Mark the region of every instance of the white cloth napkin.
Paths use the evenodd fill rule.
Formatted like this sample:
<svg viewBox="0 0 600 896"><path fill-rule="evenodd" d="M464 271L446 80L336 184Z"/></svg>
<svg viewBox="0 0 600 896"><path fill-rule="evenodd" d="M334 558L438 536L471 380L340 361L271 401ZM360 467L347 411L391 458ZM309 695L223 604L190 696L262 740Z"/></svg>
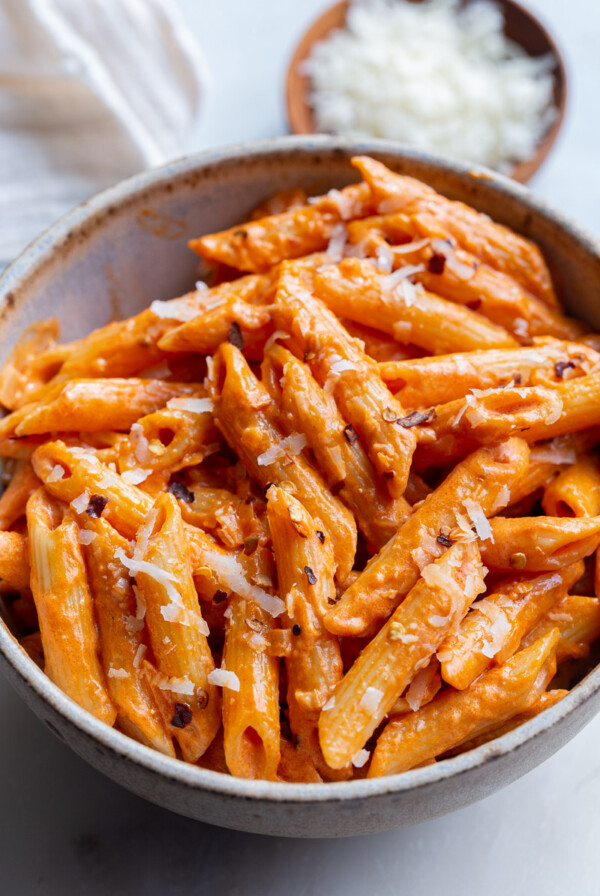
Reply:
<svg viewBox="0 0 600 896"><path fill-rule="evenodd" d="M197 118L206 84L205 66L199 48L179 18L169 0L0 0L0 262L9 260L56 218L100 189L143 168L156 165L181 153L184 139Z"/></svg>

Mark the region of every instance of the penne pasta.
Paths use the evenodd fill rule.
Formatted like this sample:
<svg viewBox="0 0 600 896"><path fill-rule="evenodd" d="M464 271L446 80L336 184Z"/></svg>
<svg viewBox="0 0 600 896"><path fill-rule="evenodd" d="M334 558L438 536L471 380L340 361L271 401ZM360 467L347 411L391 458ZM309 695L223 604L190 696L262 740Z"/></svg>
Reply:
<svg viewBox="0 0 600 896"><path fill-rule="evenodd" d="M0 591L20 591L28 587L30 583L30 568L28 552L27 537L17 532L11 531L0 531Z"/></svg>
<svg viewBox="0 0 600 896"><path fill-rule="evenodd" d="M31 567L31 588L37 611L44 650L45 670L48 676L72 699L100 720L112 726L116 717L116 710L108 694L106 680L100 664L98 637L94 620L92 598L78 536L79 528L74 519L68 515L62 516L62 509L51 501L44 489L38 489L27 502L27 516L29 536L29 559Z"/></svg>
<svg viewBox="0 0 600 896"><path fill-rule="evenodd" d="M482 600L477 601L455 632L449 634L437 652L443 679L454 688L463 690L471 685L492 663L500 665L517 651L523 639L536 625L567 593L584 572L584 564L580 561L553 572L543 574L534 578L512 581L500 586Z"/></svg>
<svg viewBox="0 0 600 896"><path fill-rule="evenodd" d="M528 448L522 440L515 439L493 447L477 451L457 466L414 512L397 534L370 560L365 569L345 592L340 601L326 616L326 626L334 633L347 636L371 633L388 618L416 582L422 569L442 554L455 529L459 529L459 537L472 538L471 523L485 528L485 518L498 511L509 502L511 489L524 473L528 458ZM461 520L466 522L466 532L458 527ZM475 521L469 514L475 514Z"/></svg>
<svg viewBox="0 0 600 896"><path fill-rule="evenodd" d="M485 564L494 571L510 571L535 572L555 570L576 562L593 553L600 540L600 517L580 518L546 517L510 518L497 517L490 521L491 538L481 545L482 557Z"/></svg>
<svg viewBox="0 0 600 896"><path fill-rule="evenodd" d="M382 164L368 157L360 156L352 160L371 188L376 208L379 213L387 214L400 211L410 215L412 227L411 238L433 237L452 238L460 246L493 268L510 275L527 290L553 308L559 307L550 275L540 250L535 244L462 203L449 200L418 180L393 173Z"/></svg>
<svg viewBox="0 0 600 896"><path fill-rule="evenodd" d="M480 348L495 349L512 347L517 343L504 328L492 323L474 311L436 296L415 285L399 270L397 274L383 274L368 260L348 258L335 267L325 268L315 276L315 292L335 314L347 317L363 325L369 325L376 319L380 328L400 342L416 345L432 354L445 354L453 352L472 351Z"/></svg>
<svg viewBox="0 0 600 896"><path fill-rule="evenodd" d="M107 430L128 430L140 417L162 408L170 399L191 394L198 388L191 385L164 382L160 380L129 379L105 379L101 381L76 379L63 386L57 397L47 403L39 403L20 419L14 430L16 436L27 436L62 431L97 432Z"/></svg>
<svg viewBox="0 0 600 896"><path fill-rule="evenodd" d="M486 672L469 688L463 691L447 691L418 711L401 716L389 722L378 740L369 769L369 778L397 773L421 764L501 724L534 705L544 691L556 668L555 652L559 638L558 630L554 629L528 648L517 653L503 665Z"/></svg>
<svg viewBox="0 0 600 896"><path fill-rule="evenodd" d="M351 428L347 433L347 438L353 441L356 435L365 443L369 457L375 469L385 480L392 496L400 498L405 490L416 440L410 426L397 425L404 417L403 408L391 395L381 380L376 365L348 335L333 314L307 292L296 269L289 264L282 267L274 313L276 326L291 334L294 345L309 363L314 376L326 391L330 391L342 415Z"/></svg>
<svg viewBox="0 0 600 896"><path fill-rule="evenodd" d="M25 515L27 501L31 495L41 484L33 469L29 459L24 459L16 462L12 477L5 489L0 497L0 530L7 530L18 520Z"/></svg>
<svg viewBox="0 0 600 896"><path fill-rule="evenodd" d="M266 327L270 321L270 314L267 304L274 297L275 275L269 273L258 275L249 275L207 290L203 308L199 308L197 316L169 330L159 341L159 346L162 350L170 352L197 352L208 354L215 352L220 343L226 340L232 327L238 328L242 342L247 346L249 338L256 332Z"/></svg>
<svg viewBox="0 0 600 896"><path fill-rule="evenodd" d="M279 697L279 672L277 659L268 654L268 636L274 625L274 618L256 603L234 595L229 599L222 667L229 676L235 676L231 685L223 687L224 750L228 769L236 776L245 778L275 780L280 760Z"/></svg>
<svg viewBox="0 0 600 896"><path fill-rule="evenodd" d="M585 517L592 517L600 514L600 468L597 458L591 455L583 455L572 465L558 474L554 479L546 485L542 502L543 509L548 516Z"/></svg>
<svg viewBox="0 0 600 896"><path fill-rule="evenodd" d="M473 600L484 590L482 566L477 546L473 542L466 544L455 544L431 565L425 567L420 578L402 603L359 656L334 692L331 705L324 710L319 721L320 742L327 762L332 768L340 768L350 762L385 718L398 698L420 670L426 666L448 633L457 628Z"/></svg>
<svg viewBox="0 0 600 896"><path fill-rule="evenodd" d="M56 321L36 323L18 341L0 372L0 451L6 488L0 499L0 611L24 651L79 705L141 744L215 773L271 782L320 783L385 775L441 761L498 737L553 705L594 664L600 631L600 337L562 313L541 250L526 238L374 160L358 157L363 182L310 199L301 187L269 197L240 225L193 240L205 278L186 293L60 346Z"/></svg>
<svg viewBox="0 0 600 896"><path fill-rule="evenodd" d="M56 342L59 331L58 323L54 318L33 324L25 330L6 360L0 372L0 403L12 411L28 402L33 394L45 387L68 352L67 347L57 347Z"/></svg>
<svg viewBox="0 0 600 896"><path fill-rule="evenodd" d="M379 259L386 258L393 271L410 266L412 278L433 294L468 307L505 329L520 343L529 345L533 337L544 335L564 339L576 339L586 334L588 328L579 321L567 317L531 294L509 275L481 262L472 254L456 246L452 240L435 238L421 240L414 243L404 243L407 233L411 233L413 226L410 215L398 214L376 219L377 230L369 235L369 253ZM387 245L391 238L401 239L404 244L397 247ZM369 219L355 223L366 227Z"/></svg>
<svg viewBox="0 0 600 896"><path fill-rule="evenodd" d="M281 346L275 346L265 353L265 363L274 367L273 374L277 386L270 390L274 398L278 398L281 410L280 419L287 434L303 432L315 458L316 465L330 489L335 489L340 498L352 512L369 546L377 550L389 540L410 514L410 506L404 498L393 499L379 480L366 454L357 440L349 441L346 435L346 422L338 410L333 397L322 389L302 362Z"/></svg>
<svg viewBox="0 0 600 896"><path fill-rule="evenodd" d="M353 564L356 542L356 530L354 520L341 501L330 493L319 475L289 441L285 442L273 422L272 401L265 387L257 380L239 351L230 345L223 345L215 357L214 388L218 394L215 401L215 418L218 426L230 446L238 452L250 473L265 488L269 482L291 482L307 510L318 520L322 528L331 538L340 580L345 578ZM298 443L306 443L304 437Z"/></svg>
<svg viewBox="0 0 600 896"><path fill-rule="evenodd" d="M99 632L99 646L109 694L120 715L126 719L128 734L167 755L175 757L171 736L166 729L150 688L142 672L142 661L148 648L144 619L146 608L141 597L134 592L127 567L118 558L119 553L126 555L129 551L129 542L117 533L105 520L89 518L82 532L88 533L91 539L84 549Z"/></svg>
<svg viewBox="0 0 600 896"><path fill-rule="evenodd" d="M576 343L544 338L535 339L533 346L504 349L496 349L384 362L379 365L382 377L403 404L408 409L445 404L464 397L472 390L484 390L505 387L511 382L518 386L555 385L561 381L556 372L564 364L572 364L567 369L571 376L584 376L600 361L600 355Z"/></svg>
<svg viewBox="0 0 600 896"><path fill-rule="evenodd" d="M337 226L347 219L366 215L370 210L370 191L364 184L347 187L340 191L332 191L327 195L314 200L310 204L231 228L223 232L202 237L190 241L190 248L209 261L224 263L240 270L257 272L264 271L285 259L294 258L325 249Z"/></svg>
<svg viewBox="0 0 600 896"><path fill-rule="evenodd" d="M157 501L145 525L147 531L138 540L136 550L130 559L123 550L116 554L134 577L146 610L145 620L158 674L152 682L164 719L187 761L196 761L208 748L221 724L220 699L217 687L211 681L214 662L207 640L208 628L202 618L193 582L191 565L184 548L185 538L181 516L175 497L163 494Z"/></svg>
<svg viewBox="0 0 600 896"><path fill-rule="evenodd" d="M291 633L291 650L285 661L288 681L287 696L290 726L295 738L296 745L308 753L320 775L326 778L336 777L331 768L342 769L348 764L350 758L336 765L324 760L319 741L317 726L321 709L328 701L342 674L342 664L338 640L324 628L323 618L334 597L335 591L331 550L327 540L322 541L315 521L298 500L282 488L272 485L267 492L267 510L279 580L280 592L286 604L286 612L282 622Z"/></svg>
<svg viewBox="0 0 600 896"><path fill-rule="evenodd" d="M592 644L600 635L600 602L598 598L572 594L567 594L550 609L537 624L523 639L522 646L527 647L540 637L544 637L551 629L558 628L560 635L557 650L557 659L559 663L567 659L579 659L588 655Z"/></svg>

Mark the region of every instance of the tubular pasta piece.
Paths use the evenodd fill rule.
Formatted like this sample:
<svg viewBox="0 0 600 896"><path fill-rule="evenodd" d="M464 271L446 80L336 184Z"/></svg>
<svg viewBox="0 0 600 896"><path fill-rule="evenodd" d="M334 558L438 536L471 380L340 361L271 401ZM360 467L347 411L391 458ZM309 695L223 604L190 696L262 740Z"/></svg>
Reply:
<svg viewBox="0 0 600 896"><path fill-rule="evenodd" d="M502 666L487 671L466 691L447 691L416 712L399 717L388 724L379 738L369 770L369 778L401 772L442 754L463 742L499 725L536 703L556 670L555 652L559 637L559 632L555 629L530 647L517 653Z"/></svg>
<svg viewBox="0 0 600 896"><path fill-rule="evenodd" d="M550 275L539 248L533 243L464 204L449 200L418 180L393 173L378 161L363 156L354 158L353 162L371 188L377 209L381 213L402 211L410 215L413 226L412 239L435 236L443 238L451 237L462 247L492 267L511 276L531 293L553 308L558 306ZM427 220L435 220L435 228L433 232L419 225L419 218L424 213Z"/></svg>
<svg viewBox="0 0 600 896"><path fill-rule="evenodd" d="M362 652L334 692L335 702L332 708L322 712L319 724L320 741L327 763L334 768L341 768L361 749L392 708L395 701L415 677L419 670L425 667L448 633L457 628L473 600L484 590L481 561L476 543L455 544L440 558L423 570L423 576L413 587L403 602ZM373 689L378 697L373 703L366 699Z"/></svg>
<svg viewBox="0 0 600 896"><path fill-rule="evenodd" d="M465 500L477 501L486 517L510 501L510 490L523 474L528 461L528 448L522 440L514 439L496 446L479 450L460 463L414 512L397 534L370 560L365 569L346 591L341 600L327 615L326 624L330 631L342 635L359 635L373 632L379 624L387 619L417 581L421 568L443 554L444 546L437 540L443 529L450 531L457 525L457 515L466 513ZM501 491L505 498L501 500ZM420 565L415 558L420 558Z"/></svg>
<svg viewBox="0 0 600 896"><path fill-rule="evenodd" d="M105 677L98 656L98 640L93 613L93 606L85 566L78 539L78 525L68 514L63 519L60 508L52 503L44 489L38 489L27 502L27 514L31 571L31 587L38 615L44 650L46 674L72 699L108 725L114 725L116 711L108 694Z"/></svg>

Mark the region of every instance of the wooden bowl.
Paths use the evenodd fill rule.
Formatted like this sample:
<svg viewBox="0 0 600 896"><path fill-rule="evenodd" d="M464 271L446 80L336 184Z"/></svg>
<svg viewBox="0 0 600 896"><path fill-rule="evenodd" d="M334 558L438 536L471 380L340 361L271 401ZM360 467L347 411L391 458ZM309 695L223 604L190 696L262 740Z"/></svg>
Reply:
<svg viewBox="0 0 600 896"><path fill-rule="evenodd" d="M556 58L554 93L553 99L558 115L530 158L518 163L509 173L512 178L525 184L542 164L553 145L563 122L567 95L566 74L562 58L553 40L545 29L533 15L517 3L510 0L495 0L504 17L505 26L504 31L508 38L522 47L528 55L535 57L551 54ZM328 8L309 28L297 46L288 69L286 81L286 102L288 123L291 132L295 134L310 134L316 132L313 113L310 103L310 79L303 72L302 64L309 55L314 44L328 36L331 32L344 26L349 6L348 0L344 0Z"/></svg>

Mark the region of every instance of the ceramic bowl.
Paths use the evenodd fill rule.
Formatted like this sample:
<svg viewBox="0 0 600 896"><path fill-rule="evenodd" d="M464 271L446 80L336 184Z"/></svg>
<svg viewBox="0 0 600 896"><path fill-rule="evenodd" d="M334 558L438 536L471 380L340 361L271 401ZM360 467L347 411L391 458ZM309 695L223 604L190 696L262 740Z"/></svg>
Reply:
<svg viewBox="0 0 600 896"><path fill-rule="evenodd" d="M395 169L421 178L449 196L459 198L540 243L569 308L600 330L600 251L588 237L513 182L485 171L407 151L382 141L350 142L325 136L281 139L230 148L184 159L125 181L80 206L45 233L7 269L0 281L0 362L28 323L56 314L66 339L78 337L116 317L132 315L156 299L167 299L187 291L197 276L197 261L186 245L187 238L234 225L271 192L301 184L314 194L358 179L348 160L355 153L369 153ZM512 732L470 752L425 768L381 779L299 785L237 779L162 756L96 720L62 693L27 656L4 624L0 623L0 667L23 699L61 740L103 773L139 795L183 815L227 827L275 835L327 837L373 833L419 822L465 806L515 780L558 750L590 720L600 706L600 668L588 673L561 702Z"/></svg>
<svg viewBox="0 0 600 896"><path fill-rule="evenodd" d="M504 33L512 41L520 45L527 54L534 57L552 55L555 59L553 104L558 112L555 120L537 146L532 156L515 165L509 176L525 184L542 164L553 146L563 122L567 93L567 77L563 61L554 40L533 14L513 0L495 0L502 13L505 21ZM288 69L286 83L286 104L288 121L291 132L297 134L310 134L316 131L310 100L310 80L303 70L303 64L315 43L328 37L331 32L344 26L349 6L349 0L343 0L325 10L312 24L300 40L294 52ZM471 0L462 0L465 4Z"/></svg>

